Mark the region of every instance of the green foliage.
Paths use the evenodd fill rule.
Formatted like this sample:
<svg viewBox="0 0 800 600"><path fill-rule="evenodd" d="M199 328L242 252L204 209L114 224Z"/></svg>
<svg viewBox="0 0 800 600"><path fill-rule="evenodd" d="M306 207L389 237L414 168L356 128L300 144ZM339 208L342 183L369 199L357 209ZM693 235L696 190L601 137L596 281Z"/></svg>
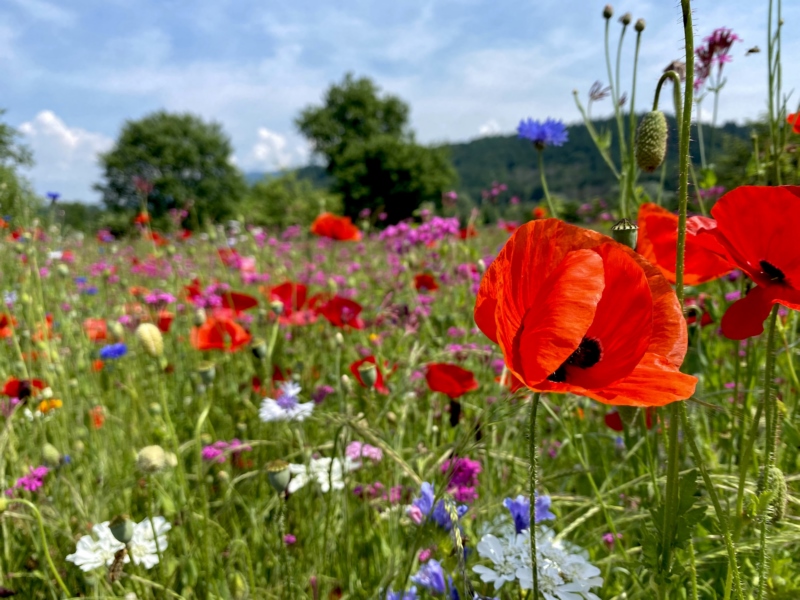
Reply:
<svg viewBox="0 0 800 600"><path fill-rule="evenodd" d="M354 218L364 208L384 210L388 216L384 223L393 223L408 217L425 201L438 201L442 193L456 178L446 154L440 149L427 148L416 143L407 125L409 109L399 98L389 95L381 97L377 86L368 78L355 79L352 74L347 74L341 84L331 86L325 96L323 105L305 108L296 121L298 128L311 142L315 152L325 158L327 171L334 179L333 190L343 195L345 213Z"/></svg>
<svg viewBox="0 0 800 600"><path fill-rule="evenodd" d="M24 178L18 172L18 167L30 167L33 163L32 154L25 145L18 143L17 139L19 135L15 129L6 123L0 122L0 216L8 215L15 219L30 215L36 208L39 201ZM0 118L5 114L5 110L0 109Z"/></svg>
<svg viewBox="0 0 800 600"><path fill-rule="evenodd" d="M230 161L232 151L231 142L218 123L207 123L192 114L173 114L161 111L149 115L139 120L126 122L113 149L100 157L104 173L104 182L94 187L103 194L102 202L112 211L139 210L142 201L133 180L138 177L153 184L153 189L147 198L147 208L154 218L163 217L170 209L183 207L191 202L199 221L222 219L234 213L235 207L247 191L243 176Z"/></svg>
<svg viewBox="0 0 800 600"><path fill-rule="evenodd" d="M455 181L455 172L448 160L444 150L428 148L387 135L380 135L361 142L351 144L339 159L336 169L336 179L333 189L346 197L345 214L355 218L362 209L380 210L387 213L387 222L393 223L412 216L414 211L424 201L436 202L440 199L442 191Z"/></svg>
<svg viewBox="0 0 800 600"><path fill-rule="evenodd" d="M293 225L309 225L320 212L342 212L341 199L336 195L316 187L307 179L300 178L296 172L290 172L278 177L272 178L266 177L254 184L250 189L240 209L242 214L246 216L248 222L255 225L268 226L283 228Z"/></svg>
<svg viewBox="0 0 800 600"><path fill-rule="evenodd" d="M59 202L55 208L55 213L53 217L56 223L61 224L64 228L87 233L96 231L99 227L100 221L104 214L102 206L94 204L87 204L79 202Z"/></svg>
<svg viewBox="0 0 800 600"><path fill-rule="evenodd" d="M765 121L750 123L744 128L748 135L740 137L730 137L725 140L722 155L717 165L719 183L728 189L732 189L740 185L777 185L778 181L773 181L775 170L772 164L769 126ZM780 184L800 185L800 135L792 133L790 128L787 128L787 143L779 161L781 177ZM753 151L758 147L758 157Z"/></svg>

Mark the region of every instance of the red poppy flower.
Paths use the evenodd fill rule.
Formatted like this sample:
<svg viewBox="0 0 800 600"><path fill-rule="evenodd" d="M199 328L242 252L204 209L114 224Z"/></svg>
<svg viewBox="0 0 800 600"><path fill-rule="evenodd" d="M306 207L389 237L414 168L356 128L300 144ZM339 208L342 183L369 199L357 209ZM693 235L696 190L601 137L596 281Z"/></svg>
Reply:
<svg viewBox="0 0 800 600"><path fill-rule="evenodd" d="M270 288L261 288L263 293L272 301L279 301L283 306L283 311L279 317L280 324L305 325L316 321L317 315L314 309L319 299L318 294L309 299L307 285L288 281L277 286Z"/></svg>
<svg viewBox="0 0 800 600"><path fill-rule="evenodd" d="M619 412L615 410L614 411L607 413L604 418L605 424L611 429L618 432L624 431L625 425ZM651 429L657 417L654 408L647 408L645 411L645 416L646 426L648 430Z"/></svg>
<svg viewBox="0 0 800 600"><path fill-rule="evenodd" d="M359 316L362 310L362 306L354 301L337 295L327 301L316 309L317 313L323 316L333 325L340 328L351 327L355 329L364 329L364 322Z"/></svg>
<svg viewBox="0 0 800 600"><path fill-rule="evenodd" d="M790 114L787 117L787 121L790 125L794 125L792 129L795 134L800 134L800 112L796 113Z"/></svg>
<svg viewBox="0 0 800 600"><path fill-rule="evenodd" d="M472 372L457 365L448 363L432 363L427 365L426 374L426 380L429 387L432 391L443 393L452 399L457 399L466 393L478 389L478 384Z"/></svg>
<svg viewBox="0 0 800 600"><path fill-rule="evenodd" d="M529 222L518 229L486 271L481 283L475 308L475 323L491 339L500 344L508 369L528 387L534 390L583 395L607 404L641 406L658 406L690 397L695 389L696 379L678 371L687 350L687 326L674 291L658 269L630 249L596 232L569 225L555 219Z"/></svg>
<svg viewBox="0 0 800 600"><path fill-rule="evenodd" d="M229 352L234 352L246 346L251 341L251 335L240 325L231 319L209 317L201 327L192 327L190 338L192 346L203 351L217 349Z"/></svg>
<svg viewBox="0 0 800 600"><path fill-rule="evenodd" d="M41 341L47 339L52 339L53 335L52 332L53 318L52 314L47 314L45 318L45 322L37 325L37 330L32 337L32 340L36 342Z"/></svg>
<svg viewBox="0 0 800 600"><path fill-rule="evenodd" d="M763 323L775 303L800 311L800 249L795 240L800 227L800 187L784 186L778 187L742 186L724 195L711 209L718 226L705 234L714 236L725 248L733 263L756 283L749 293L729 307L721 321L722 332L728 338L738 340L761 334Z"/></svg>
<svg viewBox="0 0 800 600"><path fill-rule="evenodd" d="M254 297L240 292L230 291L221 292L222 306L237 313L251 309L258 306L258 300Z"/></svg>
<svg viewBox="0 0 800 600"><path fill-rule="evenodd" d="M167 239L157 232L153 231L148 231L145 236L148 240L152 241L155 245L160 247L165 246L169 244L169 240Z"/></svg>
<svg viewBox="0 0 800 600"><path fill-rule="evenodd" d="M638 218L638 236L637 251L653 264L657 266L670 283L676 283L676 275L678 224L678 216L652 203L645 203L640 208ZM716 279L730 272L735 267L728 258L724 248L714 237L700 234L701 231L709 231L716 227L715 219L699 216L687 218L687 230L685 252L684 281L685 285L695 285Z"/></svg>
<svg viewBox="0 0 800 600"><path fill-rule="evenodd" d="M532 210L532 214L533 218L537 220L547 218L547 208L539 206Z"/></svg>
<svg viewBox="0 0 800 600"><path fill-rule="evenodd" d="M14 377L9 377L5 383L2 390L2 394L11 398L17 398L21 400L31 396L35 390L42 390L47 387L46 383L39 379L25 380L20 380Z"/></svg>
<svg viewBox="0 0 800 600"><path fill-rule="evenodd" d="M83 327L89 340L94 342L101 341L105 341L107 338L107 324L104 319L96 318L87 318L83 323Z"/></svg>
<svg viewBox="0 0 800 600"><path fill-rule="evenodd" d="M16 319L5 313L1 313L0 316L0 339L5 338L11 337L13 334L13 328L16 324Z"/></svg>
<svg viewBox="0 0 800 600"><path fill-rule="evenodd" d="M103 407L98 405L89 410L89 414L91 423L94 429L100 429L103 425L105 421L105 411Z"/></svg>
<svg viewBox="0 0 800 600"><path fill-rule="evenodd" d="M311 229L311 233L315 235L341 241L360 241L362 236L360 230L354 225L349 217L341 217L328 212L318 216L312 224Z"/></svg>
<svg viewBox="0 0 800 600"><path fill-rule="evenodd" d="M238 267L240 257L238 253L235 249L229 248L219 248L217 252L220 259L225 266L232 268Z"/></svg>
<svg viewBox="0 0 800 600"><path fill-rule="evenodd" d="M472 225L467 225L469 226L459 229L459 235L460 239L464 240L470 238L477 237L478 233L477 229Z"/></svg>
<svg viewBox="0 0 800 600"><path fill-rule="evenodd" d="M691 325L692 324L697 323L698 315L700 315L700 326L705 327L713 323L714 319L706 308L707 297L703 294L701 294L697 297L687 297L684 302L687 324Z"/></svg>
<svg viewBox="0 0 800 600"><path fill-rule="evenodd" d="M359 369L363 364L374 364L376 368L377 376L374 388L377 392L384 395L388 395L390 391L386 385L381 369L374 356L370 356L354 362L350 366L350 370L361 386L367 387L361 376Z"/></svg>
<svg viewBox="0 0 800 600"><path fill-rule="evenodd" d="M150 222L150 217L148 213L146 212L141 212L135 217L134 222L135 224L142 225L146 224Z"/></svg>
<svg viewBox="0 0 800 600"><path fill-rule="evenodd" d="M174 314L171 312L166 310L162 310L158 312L156 324L159 330L163 333L167 333L170 331L171 325L174 319Z"/></svg>
<svg viewBox="0 0 800 600"><path fill-rule="evenodd" d="M186 241L192 237L192 233L190 230L186 229L182 229L178 235L178 239L182 241Z"/></svg>
<svg viewBox="0 0 800 600"><path fill-rule="evenodd" d="M429 291L434 291L439 289L438 283L433 275L425 273L426 274L418 274L414 276L414 285L416 290L424 292Z"/></svg>
<svg viewBox="0 0 800 600"><path fill-rule="evenodd" d="M105 365L104 361L101 359L97 359L92 362L91 370L94 372L98 372L102 371Z"/></svg>

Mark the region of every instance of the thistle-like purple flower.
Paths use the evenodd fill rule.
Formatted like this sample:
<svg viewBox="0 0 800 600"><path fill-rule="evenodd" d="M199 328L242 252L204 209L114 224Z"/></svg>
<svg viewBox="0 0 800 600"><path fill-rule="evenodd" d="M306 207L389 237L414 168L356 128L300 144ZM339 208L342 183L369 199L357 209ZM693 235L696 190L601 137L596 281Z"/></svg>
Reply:
<svg viewBox="0 0 800 600"><path fill-rule="evenodd" d="M548 146L561 146L568 141L568 132L562 121L549 118L544 121L534 120L530 118L521 120L517 130L519 138L530 140L539 149L543 149Z"/></svg>

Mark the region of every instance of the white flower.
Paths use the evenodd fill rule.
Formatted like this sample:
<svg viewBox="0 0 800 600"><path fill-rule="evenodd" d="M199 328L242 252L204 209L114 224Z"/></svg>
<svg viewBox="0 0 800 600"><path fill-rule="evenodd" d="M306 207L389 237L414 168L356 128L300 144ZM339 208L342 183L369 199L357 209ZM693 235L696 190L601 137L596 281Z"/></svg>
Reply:
<svg viewBox="0 0 800 600"><path fill-rule="evenodd" d="M166 534L171 528L171 524L163 517L157 516L151 522L149 518L137 524L134 528L133 536L128 547L129 553L135 565L143 565L145 569L149 569L159 563L159 553L163 553L168 545Z"/></svg>
<svg viewBox="0 0 800 600"><path fill-rule="evenodd" d="M87 572L105 566L109 567L113 564L116 553L126 546L115 539L111 532L108 521L95 525L92 529L92 535L82 536L77 543L75 553L67 556L66 560L73 563L83 571ZM145 569L149 569L158 564L159 559L153 532L154 525L158 542L158 551L163 552L168 546L166 534L172 527L162 516L153 518L153 525L148 518L134 526L134 533L123 561L126 564L133 560L136 565L143 565Z"/></svg>
<svg viewBox="0 0 800 600"><path fill-rule="evenodd" d="M603 586L599 569L589 563L578 547L570 547L555 539L552 530L542 527L537 533L537 566L540 591L546 600L601 600L591 592L591 588ZM477 547L480 557L492 560L493 568L481 565L474 566L472 570L479 574L482 581L494 584L495 591L507 582L518 581L521 589L532 589L533 585L530 555L530 530L525 530L518 534L510 533L501 538L488 534L483 536Z"/></svg>
<svg viewBox="0 0 800 600"><path fill-rule="evenodd" d="M280 393L277 399L265 398L262 402L259 412L259 417L263 422L267 422L285 420L291 420L302 421L312 413L314 406L314 402L298 403L298 396L302 387L292 381L280 383Z"/></svg>
<svg viewBox="0 0 800 600"><path fill-rule="evenodd" d="M311 479L316 480L323 492L327 493L331 489L340 490L344 488L344 474L357 469L361 466L360 462L346 458L343 464L340 458L322 458L316 459L312 458L308 466L301 464L290 464L289 469L293 476L287 489L288 493L293 493L305 486Z"/></svg>
<svg viewBox="0 0 800 600"><path fill-rule="evenodd" d="M104 565L109 566L113 563L115 554L125 546L115 539L109 527L109 521L93 525L92 534L81 537L77 543L75 553L68 555L65 560L73 563L83 571L88 572ZM130 561L126 555L125 562Z"/></svg>

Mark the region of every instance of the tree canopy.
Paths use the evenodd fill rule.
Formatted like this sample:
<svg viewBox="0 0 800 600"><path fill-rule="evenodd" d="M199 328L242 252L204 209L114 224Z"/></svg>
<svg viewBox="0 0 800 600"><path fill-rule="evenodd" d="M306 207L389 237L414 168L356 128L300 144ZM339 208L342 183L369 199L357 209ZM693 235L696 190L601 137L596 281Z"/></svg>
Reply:
<svg viewBox="0 0 800 600"><path fill-rule="evenodd" d="M105 182L95 185L95 189L101 192L104 205L113 211L136 210L140 207L142 194L146 194L148 212L157 219L173 208L179 208L191 204L200 220L215 220L229 216L246 191L246 184L243 176L231 161L232 149L230 140L218 123L208 123L193 114L176 114L160 111L138 120L130 120L125 123L114 147L100 157Z"/></svg>
<svg viewBox="0 0 800 600"><path fill-rule="evenodd" d="M439 201L442 192L455 180L455 172L443 150L429 148L416 143L412 131L408 128L409 106L394 95L379 95L379 88L368 78L356 78L348 73L341 83L332 85L325 94L322 105L306 107L295 122L300 132L308 138L315 152L326 160L326 170L334 178L333 189L342 195L346 214L354 218L363 208L387 212L386 223L393 223L412 215L415 209L424 201Z"/></svg>

